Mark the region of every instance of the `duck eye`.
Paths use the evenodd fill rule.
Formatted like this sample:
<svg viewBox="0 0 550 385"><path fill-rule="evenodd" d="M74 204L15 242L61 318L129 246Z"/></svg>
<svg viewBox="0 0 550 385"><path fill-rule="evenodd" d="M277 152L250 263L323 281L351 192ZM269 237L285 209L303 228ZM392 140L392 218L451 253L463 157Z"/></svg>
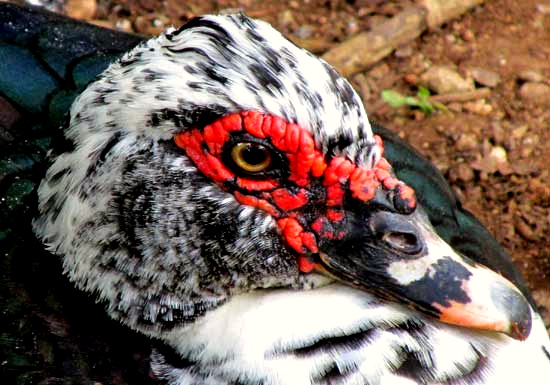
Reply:
<svg viewBox="0 0 550 385"><path fill-rule="evenodd" d="M231 157L236 166L248 173L258 173L266 170L272 163L271 151L266 147L260 144L247 142L243 142L235 144L231 150Z"/></svg>

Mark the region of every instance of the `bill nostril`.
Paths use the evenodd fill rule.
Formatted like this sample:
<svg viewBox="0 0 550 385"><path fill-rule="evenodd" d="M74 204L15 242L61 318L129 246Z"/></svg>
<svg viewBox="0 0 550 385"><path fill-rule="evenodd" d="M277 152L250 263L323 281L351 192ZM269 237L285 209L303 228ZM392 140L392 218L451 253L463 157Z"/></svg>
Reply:
<svg viewBox="0 0 550 385"><path fill-rule="evenodd" d="M407 232L387 232L382 237L383 241L395 250L409 254L418 254L421 250L421 244L415 234Z"/></svg>

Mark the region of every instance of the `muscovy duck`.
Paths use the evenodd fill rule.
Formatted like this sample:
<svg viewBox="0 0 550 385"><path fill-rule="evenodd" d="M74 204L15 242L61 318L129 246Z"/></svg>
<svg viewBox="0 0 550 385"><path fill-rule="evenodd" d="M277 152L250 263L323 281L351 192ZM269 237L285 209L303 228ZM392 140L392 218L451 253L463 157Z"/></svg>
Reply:
<svg viewBox="0 0 550 385"><path fill-rule="evenodd" d="M110 67L73 104L66 138L73 147L57 158L39 189L41 216L34 222L35 230L54 253L62 256L67 275L82 289L98 294L112 317L145 334L161 339L182 358L176 366L157 351L152 356L155 375L173 384L278 383L406 384L443 383L484 384L518 382L547 383L549 377L548 338L539 317L520 292L526 290L500 249L474 219L460 209L438 173L407 146L382 128L373 127L384 139L373 135L361 102L348 84L323 62L290 44L267 24L241 16L205 17L139 46ZM421 180L407 179L419 194L417 203L412 189L393 175L386 154L398 174L417 173ZM440 227L458 253L434 233L424 210ZM516 286L477 262L509 276ZM518 357L522 359L522 371L515 369ZM443 199L430 202L430 192Z"/></svg>

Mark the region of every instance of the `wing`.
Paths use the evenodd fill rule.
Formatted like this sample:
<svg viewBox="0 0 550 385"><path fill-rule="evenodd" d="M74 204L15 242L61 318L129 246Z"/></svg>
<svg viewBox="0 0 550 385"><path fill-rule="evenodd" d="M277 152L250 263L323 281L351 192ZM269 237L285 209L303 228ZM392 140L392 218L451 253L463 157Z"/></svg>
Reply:
<svg viewBox="0 0 550 385"><path fill-rule="evenodd" d="M122 53L139 43L141 38L88 25L32 8L24 8L0 2L0 285L0 334L0 360L3 364L0 370L3 383L25 384L46 382L73 383L153 383L148 375L149 365L150 340L128 330L98 311L94 299L79 293L62 275L62 269L57 258L43 251L43 246L35 240L30 224L36 212L35 188L46 170L46 155L52 141L58 141L62 121L73 99L93 78ZM113 340L123 341L123 344L111 344Z"/></svg>
<svg viewBox="0 0 550 385"><path fill-rule="evenodd" d="M58 130L73 100L97 74L103 71L108 65L122 54L142 41L141 37L113 31L79 22L35 8L24 8L11 4L1 3L0 10L0 143L2 157L0 169L0 191L5 192L8 209L18 205L33 188L42 173L41 163L52 141L61 137ZM32 173L35 167L40 167L40 173Z"/></svg>

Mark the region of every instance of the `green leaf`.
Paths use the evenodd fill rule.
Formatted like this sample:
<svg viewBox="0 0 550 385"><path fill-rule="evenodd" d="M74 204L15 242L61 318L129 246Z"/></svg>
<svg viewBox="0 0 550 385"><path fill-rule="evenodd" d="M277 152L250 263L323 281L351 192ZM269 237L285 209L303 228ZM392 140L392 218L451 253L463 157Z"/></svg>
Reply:
<svg viewBox="0 0 550 385"><path fill-rule="evenodd" d="M383 100L387 103L392 107L394 108L398 108L406 104L407 104L406 99L403 95L396 91L392 90L383 90L381 94Z"/></svg>
<svg viewBox="0 0 550 385"><path fill-rule="evenodd" d="M417 92L417 95L420 100L428 100L430 96L430 92L428 88L421 86L420 86Z"/></svg>
<svg viewBox="0 0 550 385"><path fill-rule="evenodd" d="M439 103L433 103L430 99L430 91L425 87L420 86L418 90L416 96L405 96L394 90L383 90L381 96L384 101L394 108L398 108L405 105L418 108L427 115L432 114L436 108L445 110L445 107Z"/></svg>

